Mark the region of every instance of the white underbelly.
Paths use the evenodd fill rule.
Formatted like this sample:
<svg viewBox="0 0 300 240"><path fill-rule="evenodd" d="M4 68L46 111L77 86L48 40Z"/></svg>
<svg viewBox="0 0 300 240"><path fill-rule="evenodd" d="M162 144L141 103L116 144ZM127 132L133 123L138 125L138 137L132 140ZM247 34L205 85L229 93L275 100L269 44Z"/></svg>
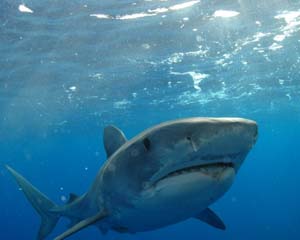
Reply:
<svg viewBox="0 0 300 240"><path fill-rule="evenodd" d="M164 179L154 186L141 193L141 194L134 203L134 208L129 208L119 209L119 211L114 217L113 221L117 225L132 232L148 231L159 228L182 221L195 216L205 209L223 195L228 190L232 183L235 175L233 168L226 168L219 175L215 176L207 175L200 172L193 172Z"/></svg>

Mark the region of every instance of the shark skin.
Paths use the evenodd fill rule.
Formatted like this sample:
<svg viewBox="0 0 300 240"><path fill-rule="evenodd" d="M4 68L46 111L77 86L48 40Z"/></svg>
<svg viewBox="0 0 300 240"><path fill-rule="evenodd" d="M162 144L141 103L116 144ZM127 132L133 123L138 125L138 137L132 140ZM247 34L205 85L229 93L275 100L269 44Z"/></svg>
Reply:
<svg viewBox="0 0 300 240"><path fill-rule="evenodd" d="M204 118L196 117L165 122L144 131L128 141L123 132L114 126L109 126L104 129L104 145L108 159L100 169L89 190L83 196L77 196L71 192L69 202L63 206L56 205L12 168L6 165L8 171L13 175L29 201L41 217L41 224L37 239L40 240L44 239L51 233L60 217L70 218L70 225L68 230L54 239L62 240L91 225L96 226L105 235L110 229L122 233L133 233L153 230L183 221L190 218L196 218L212 226L222 230L226 228L222 220L209 207L229 190L241 165L256 141L258 133L258 128L256 122L247 119L237 118Z"/></svg>

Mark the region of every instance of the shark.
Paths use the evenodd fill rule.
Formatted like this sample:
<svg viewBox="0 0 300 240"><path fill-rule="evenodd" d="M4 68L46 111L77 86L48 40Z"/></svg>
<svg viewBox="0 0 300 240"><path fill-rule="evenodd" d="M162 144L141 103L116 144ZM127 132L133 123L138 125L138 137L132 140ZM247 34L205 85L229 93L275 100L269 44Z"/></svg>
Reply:
<svg viewBox="0 0 300 240"><path fill-rule="evenodd" d="M248 119L238 118L214 118L194 117L164 122L146 130L129 140L125 136L121 130L111 124L104 129L103 140L107 158L90 187L81 197L71 192L68 201L65 205L58 205L53 202L10 166L6 166L29 201L41 218L41 224L37 236L38 240L46 239L54 229L61 216L69 219L70 223L67 230L55 238L55 240L63 240L83 229L92 225L98 228L102 234L112 231L123 233L134 233L154 230L192 218L197 219L218 229L225 230L225 225L222 220L209 206L215 202L225 194L233 184L236 175L250 150L255 144L258 134L258 127L256 122Z"/></svg>

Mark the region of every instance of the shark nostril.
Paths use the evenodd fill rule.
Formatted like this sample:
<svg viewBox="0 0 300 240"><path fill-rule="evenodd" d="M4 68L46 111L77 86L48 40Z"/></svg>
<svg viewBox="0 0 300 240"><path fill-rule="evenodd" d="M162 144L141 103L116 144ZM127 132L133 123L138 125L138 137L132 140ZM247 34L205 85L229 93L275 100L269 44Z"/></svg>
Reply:
<svg viewBox="0 0 300 240"><path fill-rule="evenodd" d="M194 142L190 136L187 136L186 138L190 143L192 147L195 152L197 151L197 148Z"/></svg>

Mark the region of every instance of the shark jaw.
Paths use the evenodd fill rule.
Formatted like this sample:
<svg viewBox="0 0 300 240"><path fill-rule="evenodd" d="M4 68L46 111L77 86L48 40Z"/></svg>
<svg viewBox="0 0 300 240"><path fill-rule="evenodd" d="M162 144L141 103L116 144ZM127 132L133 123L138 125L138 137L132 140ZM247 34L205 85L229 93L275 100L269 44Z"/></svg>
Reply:
<svg viewBox="0 0 300 240"><path fill-rule="evenodd" d="M185 203L191 206L193 205L195 209L199 209L200 205L208 206L221 197L231 186L236 175L236 172L232 163L215 162L215 163L202 164L178 169L169 173L158 180L153 187L158 195L162 195L172 203L171 199L176 199L177 202ZM189 212L187 208L185 212Z"/></svg>
<svg viewBox="0 0 300 240"><path fill-rule="evenodd" d="M200 213L225 194L232 185L236 174L235 170L230 163L216 163L212 164L184 168L168 174L159 179L156 183L148 187L142 192L137 200L134 204L134 208L126 210L122 213L123 216L120 220L119 225L125 226L133 232L143 231L147 231L170 225L195 216ZM138 219L148 216L142 222Z"/></svg>
<svg viewBox="0 0 300 240"><path fill-rule="evenodd" d="M148 189L150 191L154 191L153 195L162 196L167 200L169 195L172 200L177 199L177 201L183 202L187 201L191 203L191 199L195 198L195 205L203 201L204 203L209 205L223 195L230 187L236 175L236 171L232 162L211 162L203 164L193 164L176 168L167 172L155 181ZM204 193L207 197L203 198ZM200 196L201 200L196 197Z"/></svg>
<svg viewBox="0 0 300 240"><path fill-rule="evenodd" d="M195 165L189 166L172 171L156 180L155 184L159 183L159 182L169 178L175 178L177 177L185 174L196 173L207 175L212 177L216 177L228 168L234 169L234 164L230 162L229 163L223 162L217 162L213 163L209 163L200 165Z"/></svg>
<svg viewBox="0 0 300 240"><path fill-rule="evenodd" d="M232 169L235 174L238 168L236 163L240 159L244 158L244 154L240 153L236 153L232 154L228 154L220 156L213 156L211 155L204 158L196 158L189 161L185 161L180 163L169 166L164 167L153 176L148 185L148 186L156 185L161 181L171 178L174 180L178 177L187 174L196 173L205 175L209 176L213 178L217 178L224 170L228 169ZM207 160L206 158L210 158Z"/></svg>

